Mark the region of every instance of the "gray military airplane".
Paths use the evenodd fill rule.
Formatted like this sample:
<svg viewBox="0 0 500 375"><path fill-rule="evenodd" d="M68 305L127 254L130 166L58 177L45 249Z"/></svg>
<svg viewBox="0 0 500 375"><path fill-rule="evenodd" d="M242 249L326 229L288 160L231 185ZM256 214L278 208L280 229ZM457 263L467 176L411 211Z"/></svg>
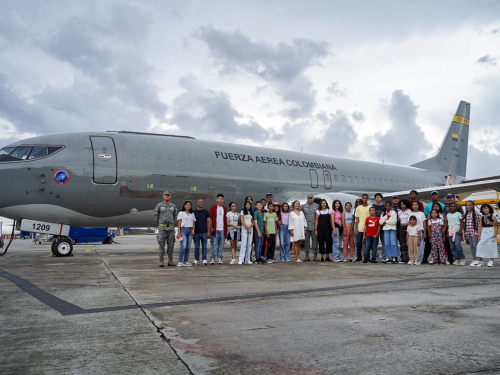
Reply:
<svg viewBox="0 0 500 375"><path fill-rule="evenodd" d="M217 193L223 192L227 201L242 202L247 194L259 199L270 192L280 202L303 198L310 192L318 198L324 197L352 202L363 193L383 192L386 197L395 194L406 196L412 188L418 190L423 199L433 190L450 191L462 193L499 187L500 180L496 178L465 180L466 169L470 112L470 104L461 101L438 153L434 157L410 166L401 166L227 143L198 140L192 137L122 131L73 133L41 136L17 142L0 149L0 214L18 221L20 230L59 236L59 241L51 248L56 255L70 255L72 251L71 241L67 238L69 227L88 226L155 226L153 209L165 190L172 191L172 201L179 207L187 200L205 199L208 204L214 203Z"/></svg>

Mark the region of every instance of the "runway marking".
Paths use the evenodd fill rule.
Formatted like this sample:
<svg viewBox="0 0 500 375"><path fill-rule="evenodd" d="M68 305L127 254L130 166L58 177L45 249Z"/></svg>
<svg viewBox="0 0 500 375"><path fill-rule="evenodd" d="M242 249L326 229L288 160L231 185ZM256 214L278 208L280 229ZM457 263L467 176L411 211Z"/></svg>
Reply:
<svg viewBox="0 0 500 375"><path fill-rule="evenodd" d="M330 287L314 288L276 292L261 293L223 297L165 302L154 303L141 305L130 305L89 309L85 309L70 303L55 296L39 288L30 282L20 277L11 274L0 268L0 275L13 283L30 295L65 316L70 315L90 314L97 313L119 311L141 308L146 309L162 307L166 307L203 304L225 302L273 297L311 293L324 292L330 292L339 290L390 284L399 284L413 282L436 280L500 280L500 278L470 278L466 277L462 278L450 277L426 277L411 279L405 279L347 285L338 286L334 288Z"/></svg>
<svg viewBox="0 0 500 375"><path fill-rule="evenodd" d="M85 248L84 251L86 252L90 252L93 251L89 248Z"/></svg>

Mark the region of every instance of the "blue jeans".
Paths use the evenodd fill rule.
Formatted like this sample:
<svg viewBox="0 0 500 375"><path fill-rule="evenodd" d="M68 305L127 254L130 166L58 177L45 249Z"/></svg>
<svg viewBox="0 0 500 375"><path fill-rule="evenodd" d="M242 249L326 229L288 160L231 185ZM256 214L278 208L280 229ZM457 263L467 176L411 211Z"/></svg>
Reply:
<svg viewBox="0 0 500 375"><path fill-rule="evenodd" d="M450 248L455 260L460 260L465 259L465 257L461 244L461 238L462 237L457 234L455 234L455 241L453 241L451 237L449 238Z"/></svg>
<svg viewBox="0 0 500 375"><path fill-rule="evenodd" d="M399 253L397 245L397 231L395 230L385 230L384 233L384 255L388 258L399 257Z"/></svg>
<svg viewBox="0 0 500 375"><path fill-rule="evenodd" d="M341 259L340 258L340 243L339 228L336 228L336 230L337 236L334 235L332 231L332 237L333 243L332 248L333 256L333 260Z"/></svg>
<svg viewBox="0 0 500 375"><path fill-rule="evenodd" d="M424 231L422 229L420 232L420 247L419 249L420 253L419 262L422 263L424 254L425 244L423 236L424 235Z"/></svg>
<svg viewBox="0 0 500 375"><path fill-rule="evenodd" d="M207 233L199 233L194 235L195 258L195 260L199 261L200 260L199 255L199 248L200 242L201 240L202 250L202 260L206 260L207 258Z"/></svg>
<svg viewBox="0 0 500 375"><path fill-rule="evenodd" d="M264 237L264 235L261 231L262 236L260 237L259 238L256 230L255 233L255 258L256 256L255 260L261 259L261 251L263 243Z"/></svg>
<svg viewBox="0 0 500 375"><path fill-rule="evenodd" d="M188 262L189 257L190 247L192 239L192 227L181 227L181 235L183 239L180 243L179 262Z"/></svg>
<svg viewBox="0 0 500 375"><path fill-rule="evenodd" d="M290 233L288 229L288 225L281 225L279 229L280 249L280 258L281 260L285 260L290 259Z"/></svg>
<svg viewBox="0 0 500 375"><path fill-rule="evenodd" d="M211 260L215 260L216 257L222 259L223 255L224 239L224 231L222 230L217 230L216 232L216 236L211 235Z"/></svg>
<svg viewBox="0 0 500 375"><path fill-rule="evenodd" d="M372 251L372 260L376 260L377 254L377 248L379 240L378 238L370 237L366 236L365 239L365 245L364 258L368 260L369 260L370 250Z"/></svg>
<svg viewBox="0 0 500 375"><path fill-rule="evenodd" d="M360 260L362 259L363 238L363 232L358 232L356 236L357 236L356 240L357 254L357 259ZM365 246L366 248L366 245Z"/></svg>

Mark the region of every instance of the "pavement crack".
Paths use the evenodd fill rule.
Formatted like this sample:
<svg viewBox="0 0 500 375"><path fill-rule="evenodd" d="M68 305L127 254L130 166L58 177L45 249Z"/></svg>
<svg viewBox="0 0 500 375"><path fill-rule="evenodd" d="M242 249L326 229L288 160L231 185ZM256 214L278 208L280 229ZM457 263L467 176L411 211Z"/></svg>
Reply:
<svg viewBox="0 0 500 375"><path fill-rule="evenodd" d="M136 300L119 279L111 269L106 262L95 248L96 255L97 254L101 261L115 279L120 285L123 289L130 297L134 303L141 311L148 320L156 329L159 334L161 339L168 345L175 354L179 360L183 363L186 368L191 375L195 375L193 372L188 365L181 357L178 352L171 343L171 340L166 337L161 330L156 324L153 319L151 319L147 313L143 308Z"/></svg>

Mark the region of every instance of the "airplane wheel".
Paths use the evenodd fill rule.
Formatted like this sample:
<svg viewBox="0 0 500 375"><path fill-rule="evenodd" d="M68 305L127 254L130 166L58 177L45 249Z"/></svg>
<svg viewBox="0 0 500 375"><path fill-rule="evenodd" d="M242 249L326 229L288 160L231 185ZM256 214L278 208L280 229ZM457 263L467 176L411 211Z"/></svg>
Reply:
<svg viewBox="0 0 500 375"><path fill-rule="evenodd" d="M59 257L71 256L73 249L73 245L70 239L60 239L55 242L53 249L54 254Z"/></svg>
<svg viewBox="0 0 500 375"><path fill-rule="evenodd" d="M54 255L56 255L55 250L56 241L52 242L51 246L51 250Z"/></svg>

